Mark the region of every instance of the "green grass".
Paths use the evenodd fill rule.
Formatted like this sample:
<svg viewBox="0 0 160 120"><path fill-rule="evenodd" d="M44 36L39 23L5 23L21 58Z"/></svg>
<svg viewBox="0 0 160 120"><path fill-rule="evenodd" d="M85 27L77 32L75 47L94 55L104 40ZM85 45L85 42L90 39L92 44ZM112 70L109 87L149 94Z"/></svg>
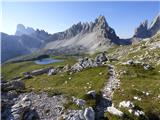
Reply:
<svg viewBox="0 0 160 120"><path fill-rule="evenodd" d="M59 62L46 65L40 65L36 64L32 61L23 62L13 63L9 63L3 64L1 70L2 68L2 76L3 76L5 80L9 80L16 76L21 76L23 72L31 71L37 69L49 67L63 66L67 64L70 64L71 65L75 63L76 61L74 57L63 57L57 56L54 58L58 59L62 59L65 61L63 62Z"/></svg>
<svg viewBox="0 0 160 120"><path fill-rule="evenodd" d="M86 93L90 90L96 90L97 93L103 88L104 84L108 77L107 71L107 67L105 66L101 66L103 67L88 68L80 72L71 74L67 73L59 73L56 75L48 76L47 74L43 74L24 81L25 83L26 88L26 92L34 91L34 92L38 93L43 91L48 93L48 96L60 95L61 94L65 95L68 99L68 103L65 105L67 108L71 108L76 109L79 107L72 103L71 100L71 96L74 96L78 98L85 99L87 103L87 106L94 106L95 104L95 100L91 99L89 99L86 95ZM29 61L28 62L10 63L4 64L2 67L2 74L6 80L9 80L14 77L22 75L23 72L30 71L37 69L49 67L63 66L67 64L71 65L75 63L76 62L76 58L72 56L68 57L63 56L56 56L55 59L61 59L66 60L63 62L55 63L47 65L38 65L33 62ZM102 75L98 75L101 71Z"/></svg>
<svg viewBox="0 0 160 120"><path fill-rule="evenodd" d="M160 66L157 66L155 69L146 71L140 66L128 66L120 65L116 67L120 70L124 70L128 72L120 77L121 82L120 89L115 92L114 95L113 100L113 104L114 102L117 108L119 104L119 102L126 100L129 100L133 102L136 106L143 110L146 114L146 118L144 119L156 119L160 113L160 99L158 99L158 96L160 92L160 72L157 71L160 71ZM122 111L126 113L126 114L129 118L130 119L136 120L141 119L134 116L129 113L124 109L121 109ZM142 98L142 100L140 101L134 100L133 98L134 96L138 96ZM150 93L150 95L148 96L144 95L141 91L145 91ZM113 115L109 116L112 117L112 116ZM110 119L112 120L111 117Z"/></svg>
<svg viewBox="0 0 160 120"><path fill-rule="evenodd" d="M26 89L30 91L31 90L37 92L41 91L45 91L49 93L50 96L57 94L56 92L58 92L58 94L63 94L70 97L71 99L71 96L75 96L78 98L86 99L87 101L87 105L94 105L96 101L92 100L88 100L86 97L86 95L87 91L92 90L96 90L98 93L102 87L103 89L104 83L107 79L107 77L106 70L107 70L106 66L103 67L89 68L77 73L71 74L72 75L65 73L60 73L56 75L51 76L47 76L47 74L44 74L25 81ZM73 104L69 103L71 105L67 105L71 107L75 107ZM104 73L101 75L99 75L100 72ZM71 78L70 80L68 79ZM85 88L86 86L86 90Z"/></svg>

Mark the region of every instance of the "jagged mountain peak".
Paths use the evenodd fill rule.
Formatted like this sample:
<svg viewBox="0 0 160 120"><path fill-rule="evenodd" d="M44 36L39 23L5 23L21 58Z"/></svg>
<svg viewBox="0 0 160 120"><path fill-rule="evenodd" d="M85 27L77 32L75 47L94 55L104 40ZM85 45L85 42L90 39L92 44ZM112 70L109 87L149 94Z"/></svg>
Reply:
<svg viewBox="0 0 160 120"><path fill-rule="evenodd" d="M99 24L97 25L103 24L107 26L108 26L107 22L106 21L105 16L101 15L95 20L95 23Z"/></svg>
<svg viewBox="0 0 160 120"><path fill-rule="evenodd" d="M17 27L15 35L20 36L25 35L29 35L35 32L35 30L31 27L26 27L22 24L18 24Z"/></svg>
<svg viewBox="0 0 160 120"><path fill-rule="evenodd" d="M146 21L141 22L139 26L135 29L135 33L133 37L142 38L146 38L144 37L148 36L148 20L144 20Z"/></svg>
<svg viewBox="0 0 160 120"><path fill-rule="evenodd" d="M160 15L158 15L158 17L157 15L153 21L152 21L150 25L148 25L148 20L146 20L139 25L136 29L133 37L138 38L144 38L151 37L157 33L160 29Z"/></svg>

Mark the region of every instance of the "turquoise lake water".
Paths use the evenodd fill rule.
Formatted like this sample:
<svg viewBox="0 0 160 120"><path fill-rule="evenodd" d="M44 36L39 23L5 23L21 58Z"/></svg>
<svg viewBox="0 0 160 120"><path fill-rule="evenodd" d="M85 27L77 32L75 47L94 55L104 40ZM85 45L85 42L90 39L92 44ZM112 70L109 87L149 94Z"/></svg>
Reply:
<svg viewBox="0 0 160 120"><path fill-rule="evenodd" d="M42 65L45 64L43 65L48 64L59 62L63 62L63 60L61 60L50 58L44 58L44 59L33 61L37 64L40 64Z"/></svg>

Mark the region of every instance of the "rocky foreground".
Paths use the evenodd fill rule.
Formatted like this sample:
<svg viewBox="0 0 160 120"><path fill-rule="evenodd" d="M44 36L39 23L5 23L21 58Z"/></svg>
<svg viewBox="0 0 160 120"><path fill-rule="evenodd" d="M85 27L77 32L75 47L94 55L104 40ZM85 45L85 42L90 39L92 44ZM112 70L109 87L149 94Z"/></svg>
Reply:
<svg viewBox="0 0 160 120"><path fill-rule="evenodd" d="M120 65L129 66L138 66L146 71L154 69L152 65L143 61L143 59L135 60L131 59L124 62L117 60L121 58L115 57L114 59L114 55L110 56L106 55L106 53L102 53L95 56L95 58L91 58L87 57L79 59L76 63L72 65L67 65L60 67L51 67L38 69L31 71L27 71L23 73L23 77L17 76L10 81L1 81L1 85L2 91L1 95L2 101L1 100L2 109L1 111L2 119L7 120L62 120L60 119L69 120L104 120L105 117L104 114L107 113L118 116L122 118L126 115L119 108L125 108L129 113L139 117L140 116L145 116L146 113L140 109L130 100L126 100L119 102L119 106L114 106L112 99L115 91L120 89L120 76L127 73L127 71L117 71L117 66L111 63L115 61ZM72 103L79 107L76 109L70 109L64 107L68 102L68 98L62 94L63 95L59 95L49 96L43 91L39 93L31 92L26 92L24 81L29 79L43 74L47 74L46 78L59 73L65 73L72 74L80 72L88 68L94 68L101 66L105 66L108 74L108 79L106 76L106 81L102 89L99 94L94 90L86 92L86 95L90 97L97 102L96 103L95 106L86 106L86 101L71 95L69 99L73 102ZM134 96L133 100L141 101L142 98L138 96ZM156 45L154 45L147 43L146 42L146 46L151 48ZM143 92L147 97L151 93L143 91ZM155 56L157 62L158 64L159 57ZM146 53L145 59L147 59L149 53ZM72 79L71 77L67 79ZM118 53L121 54L121 51ZM138 51L137 49L134 51ZM155 44L158 45L160 44ZM98 73L101 74L103 73Z"/></svg>
<svg viewBox="0 0 160 120"><path fill-rule="evenodd" d="M84 108L80 110L70 110L64 111L64 104L68 102L67 101L66 97L62 95L52 96L54 97L48 97L46 93L42 92L42 93L37 94L33 92L25 93L25 86L23 82L24 80L29 79L33 76L42 75L40 74L48 73L48 76L57 74L59 72L69 72L73 74L75 72L79 72L87 68L101 66L105 64L105 63L108 59L104 53L103 53L96 56L95 59L89 58L80 59L77 63L72 66L64 66L64 68L48 68L40 69L29 72L27 72L23 73L24 77L22 78L18 77L18 76L13 79L13 80L8 82L4 81L1 82L2 90L2 119L11 120L31 120L35 119L50 120L55 120L63 118L63 119L70 120L74 119L78 120L94 120L95 118L95 110L91 107ZM77 104L79 106L84 106L85 104L85 100L80 99L73 97L73 103ZM96 94L94 90L89 92L86 94L93 96L94 100L96 96Z"/></svg>

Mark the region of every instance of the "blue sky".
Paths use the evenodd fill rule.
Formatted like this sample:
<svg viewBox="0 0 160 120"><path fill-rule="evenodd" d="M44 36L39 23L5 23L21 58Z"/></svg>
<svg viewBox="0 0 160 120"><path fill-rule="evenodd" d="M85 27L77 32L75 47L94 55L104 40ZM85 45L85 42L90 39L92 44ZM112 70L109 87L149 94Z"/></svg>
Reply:
<svg viewBox="0 0 160 120"><path fill-rule="evenodd" d="M0 31L10 34L14 34L16 30L16 25L20 23L26 25L24 26L29 26L35 28L43 29L48 32L51 33L59 32L64 30L68 28L72 25L78 23L79 21L83 22L87 22L94 21L100 14L105 16L106 19L108 23L116 32L121 38L125 38L130 37L133 35L135 29L140 23L146 19L149 19L149 24L158 13L160 8L160 2L140 2L136 1L132 2L112 2L106 2L102 1L104 2L3 2L2 5L2 30Z"/></svg>

